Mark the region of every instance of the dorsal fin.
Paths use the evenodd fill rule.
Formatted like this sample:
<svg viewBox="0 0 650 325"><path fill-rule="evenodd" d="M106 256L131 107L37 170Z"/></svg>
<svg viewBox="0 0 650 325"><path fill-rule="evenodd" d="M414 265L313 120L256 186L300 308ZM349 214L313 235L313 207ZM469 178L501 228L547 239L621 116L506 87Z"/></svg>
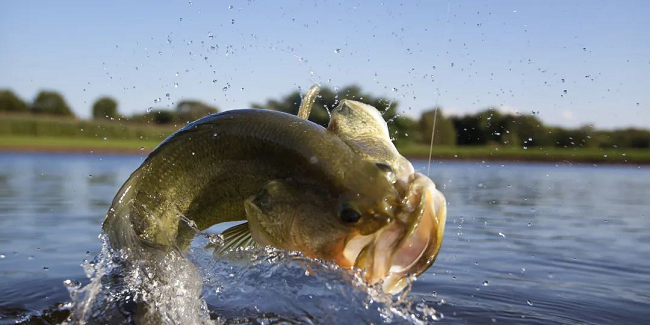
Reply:
<svg viewBox="0 0 650 325"><path fill-rule="evenodd" d="M313 84L308 90L302 100L297 116L302 119L308 120L311 111L315 101L317 97L320 92L320 88L317 84Z"/></svg>

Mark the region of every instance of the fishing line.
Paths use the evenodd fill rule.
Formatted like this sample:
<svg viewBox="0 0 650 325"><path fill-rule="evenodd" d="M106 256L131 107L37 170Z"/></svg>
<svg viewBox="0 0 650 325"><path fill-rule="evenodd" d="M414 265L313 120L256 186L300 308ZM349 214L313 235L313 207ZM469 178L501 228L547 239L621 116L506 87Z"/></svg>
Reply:
<svg viewBox="0 0 650 325"><path fill-rule="evenodd" d="M437 115L439 108L439 100L440 94L439 87L436 87L436 102L434 112L434 117L431 135L430 147L428 160L427 173L427 177L430 177L430 169L432 153L435 130L437 119ZM447 9L445 21L445 27L443 35L443 54L446 58L447 46L446 35L448 35L449 22L450 6L450 0L447 3ZM438 82L436 79L435 83L437 84Z"/></svg>

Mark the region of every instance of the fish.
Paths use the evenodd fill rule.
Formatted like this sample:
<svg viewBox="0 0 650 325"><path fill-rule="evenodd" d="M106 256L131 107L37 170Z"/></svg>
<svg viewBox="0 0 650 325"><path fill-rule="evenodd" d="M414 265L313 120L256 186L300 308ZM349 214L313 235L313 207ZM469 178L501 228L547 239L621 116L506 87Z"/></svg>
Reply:
<svg viewBox="0 0 650 325"><path fill-rule="evenodd" d="M297 116L275 111L252 109L232 110L207 116L187 125L163 141L132 174L116 194L102 226L112 248L127 250L132 258L148 258L152 251L186 250L195 233L224 222L246 221L223 232L224 250L248 246L268 246L300 252L309 257L330 261L344 268L356 268L363 271L369 284L380 284L386 293L399 293L412 277L420 275L433 264L440 250L446 218L446 200L429 178L415 171L409 161L399 154L390 139L386 124L376 108L358 101L342 100L332 112L329 126L325 128L307 120L313 98Z"/></svg>

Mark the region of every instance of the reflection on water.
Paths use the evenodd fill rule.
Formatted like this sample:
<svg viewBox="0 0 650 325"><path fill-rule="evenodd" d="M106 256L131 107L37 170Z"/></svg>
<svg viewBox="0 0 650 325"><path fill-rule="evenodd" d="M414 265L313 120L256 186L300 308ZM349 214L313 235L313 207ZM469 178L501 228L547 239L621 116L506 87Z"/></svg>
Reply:
<svg viewBox="0 0 650 325"><path fill-rule="evenodd" d="M539 164L443 162L431 164L431 177L447 197L449 204L448 224L441 252L435 265L414 283L410 296L416 302L423 302L418 308L429 306L444 314L442 322L499 323L639 323L648 319L650 298L650 205L650 170L634 166L578 166ZM118 187L142 161L142 157L34 154L0 154L0 322L32 316L46 318L42 311L55 311L58 304L71 301L63 281L70 278L88 283L81 265L85 259L91 260L101 251L101 242L97 237L102 219ZM203 297L213 317L218 314L235 317L232 305L219 305L219 295L211 284L204 283ZM200 272L215 271L214 266L202 265ZM426 163L417 163L416 167L426 173ZM273 283L272 289L279 290L283 283ZM268 291L258 297L274 297ZM234 301L237 297L230 292L229 299Z"/></svg>

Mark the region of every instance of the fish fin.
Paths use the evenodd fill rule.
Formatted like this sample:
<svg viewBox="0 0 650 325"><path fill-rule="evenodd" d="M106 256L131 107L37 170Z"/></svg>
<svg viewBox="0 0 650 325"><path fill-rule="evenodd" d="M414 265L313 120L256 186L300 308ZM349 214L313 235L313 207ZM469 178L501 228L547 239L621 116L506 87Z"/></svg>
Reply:
<svg viewBox="0 0 650 325"><path fill-rule="evenodd" d="M297 116L302 119L308 120L311 111L315 101L320 91L320 87L315 83L313 86L309 88L302 100Z"/></svg>
<svg viewBox="0 0 650 325"><path fill-rule="evenodd" d="M257 243L253 239L250 231L248 222L244 222L244 223L234 226L225 230L222 234L224 241L224 245L217 249L217 253L221 256L231 250L239 248L252 247L256 247Z"/></svg>

